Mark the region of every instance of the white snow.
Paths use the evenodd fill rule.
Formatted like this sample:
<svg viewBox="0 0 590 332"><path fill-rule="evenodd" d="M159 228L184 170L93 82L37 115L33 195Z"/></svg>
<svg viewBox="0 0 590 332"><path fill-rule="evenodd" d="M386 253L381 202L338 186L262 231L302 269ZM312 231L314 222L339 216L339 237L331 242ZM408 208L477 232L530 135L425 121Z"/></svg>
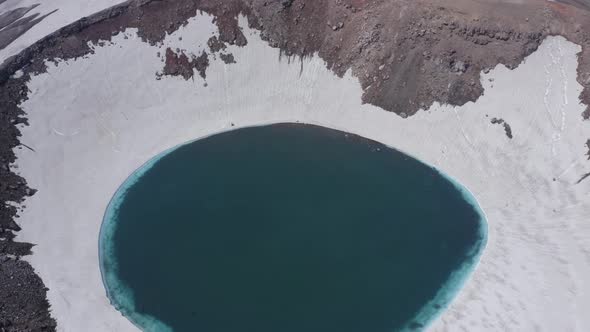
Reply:
<svg viewBox="0 0 590 332"><path fill-rule="evenodd" d="M184 142L230 128L232 122L237 127L289 121L313 123L358 134L405 151L453 176L474 193L488 217L489 241L476 271L447 311L430 328L435 331L590 331L590 179L576 185L581 175L590 171L584 142L590 137L590 122L581 120L582 106L577 99L582 87L576 82L577 53L581 48L559 36L549 38L513 72L501 65L481 77L486 93L476 102L457 108L437 105L406 119L369 105L361 105L361 89L357 79L347 74L342 80L333 75L318 57L303 60L302 72L299 61L279 61L279 52L260 40L256 33L243 27L249 43L245 48L229 47L238 64L225 65L220 59L211 60L206 82L196 75L193 81L171 76L156 80L156 72L161 71L164 62L155 55L169 45L200 54L212 32L217 31L209 16L200 16L166 39L161 49L141 42L133 29L115 37L112 44L96 48L95 53L77 61L48 62L48 72L34 77L29 84L29 99L22 104L31 126L22 126L22 142L36 150L16 149L18 170L38 193L25 201L26 208L18 221L23 227L17 239L38 244L28 258L49 288L48 296L60 331L131 331L136 329L109 304L101 279L98 261L98 234L105 209L114 192L130 173L159 152ZM507 139L502 126L490 124L491 117L502 118L511 125L515 139Z"/></svg>
<svg viewBox="0 0 590 332"><path fill-rule="evenodd" d="M86 0L82 1L76 0L53 0L49 1L39 0L8 0L0 5L0 13L20 7L26 7L38 4L38 6L24 16L27 17L37 13L41 16L45 15L55 10L57 10L22 35L6 47L0 51L0 64L5 60L10 57L17 54L24 49L44 37L64 26L74 22L85 16L89 16L97 12L123 2L125 0Z"/></svg>

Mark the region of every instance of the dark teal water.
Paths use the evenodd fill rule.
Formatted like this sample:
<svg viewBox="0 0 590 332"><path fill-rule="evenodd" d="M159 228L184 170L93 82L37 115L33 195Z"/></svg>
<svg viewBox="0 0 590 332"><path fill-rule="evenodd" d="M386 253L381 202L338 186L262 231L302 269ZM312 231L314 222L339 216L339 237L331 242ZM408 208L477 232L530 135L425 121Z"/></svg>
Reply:
<svg viewBox="0 0 590 332"><path fill-rule="evenodd" d="M406 155L375 142L341 132L309 125L282 124L242 129L216 135L181 146L158 157L131 176L115 195L106 214L101 233L101 265L106 288L113 304L137 325L148 331L245 332L385 332L420 329L443 310L474 266L485 243L486 225L481 212L470 195L434 169Z"/></svg>

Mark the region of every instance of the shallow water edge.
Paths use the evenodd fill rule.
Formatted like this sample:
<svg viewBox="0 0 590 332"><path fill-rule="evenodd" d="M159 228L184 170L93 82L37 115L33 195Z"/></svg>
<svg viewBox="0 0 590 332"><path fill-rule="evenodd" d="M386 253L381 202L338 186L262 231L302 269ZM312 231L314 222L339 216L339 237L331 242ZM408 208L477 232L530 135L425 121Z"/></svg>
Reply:
<svg viewBox="0 0 590 332"><path fill-rule="evenodd" d="M181 147L199 140L229 131L246 128L267 126L267 123L254 126L240 127L233 127L177 145L164 151L146 162L131 174L127 178L116 191L108 204L104 214L99 236L99 258L102 280L111 304L140 329L146 331L173 331L170 327L153 317L135 312L132 290L117 281L117 265L112 259L113 246L111 240L116 228L115 218L128 190L152 167L162 158ZM441 288L434 298L417 313L413 321L409 322L402 330L407 331L424 330L441 315L456 296L477 266L487 242L487 219L477 200L470 191L453 178L407 153L381 143L376 142L391 149L402 153L435 170L450 182L462 193L464 199L476 210L480 217L479 226L479 233L477 242L466 256L461 266L452 272L444 288ZM346 131L309 123L305 124L348 133ZM376 141L351 133L350 134L371 141ZM282 122L273 124L292 124ZM291 122L295 124L304 125L299 122Z"/></svg>

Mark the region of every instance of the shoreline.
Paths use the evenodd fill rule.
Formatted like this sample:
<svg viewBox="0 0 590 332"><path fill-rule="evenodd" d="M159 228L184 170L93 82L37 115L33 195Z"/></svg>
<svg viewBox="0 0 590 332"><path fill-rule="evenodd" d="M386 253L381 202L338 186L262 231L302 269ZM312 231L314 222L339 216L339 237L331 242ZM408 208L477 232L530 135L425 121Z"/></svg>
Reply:
<svg viewBox="0 0 590 332"><path fill-rule="evenodd" d="M121 310L123 306L120 300L115 300L116 296L112 295L111 291L107 285L109 276L108 270L117 268L112 264L108 269L105 262L109 260L104 258L105 244L104 242L111 237L114 230L113 226L108 224L106 220L113 220L113 205L117 208L120 201L129 187L134 183L155 163L164 156L171 150L167 150L147 161L129 175L114 193L105 210L98 236L98 259L100 272L102 281L106 295L111 305L135 326L138 330L142 330L142 327L152 325L158 327L157 331L168 332L173 332L170 328L155 318L146 315L142 315L134 311L132 315ZM132 292L120 283L116 283L120 293L128 293ZM128 309L135 305L127 304Z"/></svg>
<svg viewBox="0 0 590 332"><path fill-rule="evenodd" d="M496 330L509 323L527 327L543 324L546 329L590 326L581 310L590 304L582 281L590 269L583 256L585 252L583 218L589 210L584 206L587 184L573 185L586 168L583 141L590 128L578 118L584 105L563 101L576 100L581 87L576 83L576 55L580 48L559 37L549 38L513 72L500 65L481 78L486 91L478 102L455 108L437 105L406 119L360 102L362 91L357 79L348 74L341 78L335 77L317 57L302 60L305 66L278 61L279 50L268 47L255 32L242 25L250 45L244 48L229 47L239 65L230 65L212 59L204 88L202 80L187 81L177 77L153 78L162 62L155 54L168 47L184 47L178 36L194 36L189 45L206 45L207 31L216 32L207 16L199 16L165 40L161 47L143 44L132 29L113 37L113 43L94 48L94 54L79 59L47 64L47 73L35 75L27 85L31 92L21 106L28 115L31 126L20 126L23 141L37 151L17 150L19 172L40 192L28 199L19 220L24 226L17 239L36 243L35 254L27 258L46 282L58 328L84 331L135 330L109 303L102 283L96 250L102 219L113 193L136 168L158 152L219 130L269 122L296 122L315 123L380 142L437 168L471 190L487 214L489 239L478 266L445 313L430 326L435 331L472 326ZM509 120L515 139L509 140L501 128L490 123L488 115ZM563 117L567 127L559 141L551 141L555 130L552 120ZM490 323L486 311L503 317ZM547 76L560 78L547 88ZM96 314L89 319L83 313L92 311ZM559 218L550 210L560 210ZM573 286L577 293L566 292Z"/></svg>
<svg viewBox="0 0 590 332"><path fill-rule="evenodd" d="M451 273L447 282L447 287L442 287L432 300L425 306L421 312L417 313L416 317L422 317L426 316L431 318L426 320L426 325L419 328L427 330L442 316L443 316L460 293L480 264L488 242L488 219L477 198L468 188L452 177L439 169L434 168L438 173L449 181L462 193L464 198L477 212L481 219L479 223L480 228L479 239L470 252L466 256L465 262ZM408 332L413 331L408 325L402 331ZM437 303L443 303L442 308L436 308ZM435 311L434 315L431 311ZM472 261L471 264L467 261ZM416 159L423 163L423 161ZM430 303L436 303L432 305Z"/></svg>
<svg viewBox="0 0 590 332"><path fill-rule="evenodd" d="M120 203L124 199L125 193L147 171L162 158L182 147L191 143L234 130L267 126L296 124L334 130L347 135L352 135L356 139L364 140L382 145L389 149L397 151L404 155L417 161L427 167L431 168L448 181L462 194L466 202L472 206L480 217L479 224L479 237L461 265L456 268L449 276L449 280L445 283L446 287L440 288L436 295L415 315L415 319L407 323L401 331L412 331L416 329L409 327L416 321L420 321L420 329L426 329L443 314L479 265L481 256L485 249L487 241L487 218L478 201L471 191L449 175L417 158L410 154L390 146L359 135L323 125L319 123L304 123L297 121L290 122L273 122L253 124L247 126L226 128L176 145L161 152L146 161L128 175L124 182L118 187L107 205L101 224L98 240L98 248L101 277L107 297L112 305L116 309L140 330L146 326L156 327L155 331L172 331L170 328L156 318L133 311L121 310L122 307L131 308L135 307L129 301L134 302L123 295L113 296L108 286L109 270L114 269L115 264L110 263L110 267L106 268L110 259L104 259L105 244L115 231L114 216ZM130 291L122 283L110 281L111 286L116 285L116 293L129 295Z"/></svg>

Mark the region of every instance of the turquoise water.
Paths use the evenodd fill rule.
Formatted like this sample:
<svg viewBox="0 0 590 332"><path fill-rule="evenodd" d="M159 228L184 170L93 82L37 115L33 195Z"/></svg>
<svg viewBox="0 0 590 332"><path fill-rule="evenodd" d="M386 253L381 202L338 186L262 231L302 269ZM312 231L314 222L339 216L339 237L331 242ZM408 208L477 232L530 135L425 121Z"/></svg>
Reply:
<svg viewBox="0 0 590 332"><path fill-rule="evenodd" d="M280 124L240 129L215 135L177 147L154 158L131 175L114 195L106 211L100 235L100 260L104 283L112 304L143 331L264 332L338 331L379 332L422 329L444 310L472 271L485 245L487 228L485 218L472 195L455 181L423 163L379 143L341 132L311 125Z"/></svg>

